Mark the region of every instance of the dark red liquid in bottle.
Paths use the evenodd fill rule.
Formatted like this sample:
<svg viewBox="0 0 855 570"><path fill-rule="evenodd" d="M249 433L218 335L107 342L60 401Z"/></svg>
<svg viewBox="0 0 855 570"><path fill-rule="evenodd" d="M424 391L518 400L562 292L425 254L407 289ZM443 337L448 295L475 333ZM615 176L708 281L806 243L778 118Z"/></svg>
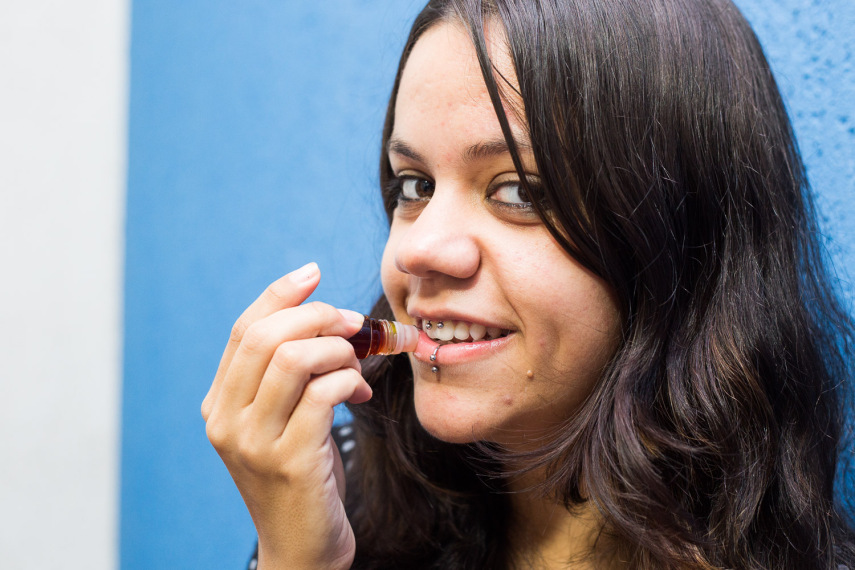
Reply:
<svg viewBox="0 0 855 570"><path fill-rule="evenodd" d="M360 330L347 340L353 345L356 356L360 359L370 355L389 354L396 354L406 350L410 351L415 350L418 339L418 331L413 325L405 325L392 321L366 317Z"/></svg>
<svg viewBox="0 0 855 570"><path fill-rule="evenodd" d="M357 358L362 359L372 353L372 347L376 351L376 347L379 343L379 337L376 324L372 319L366 317L360 330L347 340L353 345Z"/></svg>

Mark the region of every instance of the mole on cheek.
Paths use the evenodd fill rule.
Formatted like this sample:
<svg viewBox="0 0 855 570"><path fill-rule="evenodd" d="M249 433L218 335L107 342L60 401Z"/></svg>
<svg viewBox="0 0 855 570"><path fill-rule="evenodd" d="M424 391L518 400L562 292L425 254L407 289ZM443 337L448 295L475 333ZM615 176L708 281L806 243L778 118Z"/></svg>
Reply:
<svg viewBox="0 0 855 570"><path fill-rule="evenodd" d="M506 406L512 406L514 401L512 396L510 395L505 395L503 399L503 401Z"/></svg>
<svg viewBox="0 0 855 570"><path fill-rule="evenodd" d="M532 370L528 370L526 374L527 378L530 380L532 380L534 378L534 374Z"/></svg>

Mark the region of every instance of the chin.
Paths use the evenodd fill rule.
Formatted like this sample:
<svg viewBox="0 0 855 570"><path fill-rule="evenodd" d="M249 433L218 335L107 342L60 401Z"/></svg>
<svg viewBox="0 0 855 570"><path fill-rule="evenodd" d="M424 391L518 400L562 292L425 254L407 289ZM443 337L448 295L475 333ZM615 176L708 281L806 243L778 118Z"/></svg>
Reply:
<svg viewBox="0 0 855 570"><path fill-rule="evenodd" d="M433 383L421 385L417 382L414 394L416 415L423 428L434 437L448 443L463 444L483 440L490 440L493 430L492 422L496 420L482 409L486 402L473 401L455 393L454 389Z"/></svg>
<svg viewBox="0 0 855 570"><path fill-rule="evenodd" d="M432 436L447 443L458 444L464 444L471 443L484 439L473 432L472 426L468 425L458 426L445 421L441 417L438 422L435 416L428 416L424 417L417 414L420 423L425 430Z"/></svg>
<svg viewBox="0 0 855 570"><path fill-rule="evenodd" d="M420 381L415 381L414 404L416 415L421 426L434 437L448 443L463 444L481 441L499 444L510 449L524 450L540 445L560 432L564 423L554 409L541 406L532 409L515 407L512 398L490 398L481 391L475 391L431 381Z"/></svg>
<svg viewBox="0 0 855 570"><path fill-rule="evenodd" d="M425 430L427 432L438 440L448 443L456 443L460 444L469 443L473 443L484 439L473 435L472 430L467 430L465 425L463 429L458 429L457 426L452 426L445 423L439 423L431 421L429 417L424 420L419 416L419 422Z"/></svg>

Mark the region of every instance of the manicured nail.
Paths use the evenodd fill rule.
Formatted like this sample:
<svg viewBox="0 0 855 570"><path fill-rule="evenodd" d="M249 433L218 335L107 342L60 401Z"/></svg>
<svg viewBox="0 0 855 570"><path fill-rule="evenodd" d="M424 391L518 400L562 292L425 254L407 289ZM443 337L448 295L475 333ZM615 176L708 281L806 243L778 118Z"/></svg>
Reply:
<svg viewBox="0 0 855 570"><path fill-rule="evenodd" d="M309 280L317 274L319 270L317 263L311 262L296 270L292 271L289 275L289 279L295 284L299 284Z"/></svg>
<svg viewBox="0 0 855 570"><path fill-rule="evenodd" d="M344 309L337 309L345 319L354 324L359 325L364 324L365 316L355 311Z"/></svg>

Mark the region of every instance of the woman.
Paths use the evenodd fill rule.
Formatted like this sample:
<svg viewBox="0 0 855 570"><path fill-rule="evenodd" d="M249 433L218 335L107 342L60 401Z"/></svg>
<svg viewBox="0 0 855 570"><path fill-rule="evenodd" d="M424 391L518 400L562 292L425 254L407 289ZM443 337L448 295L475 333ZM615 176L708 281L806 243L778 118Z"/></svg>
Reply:
<svg viewBox="0 0 855 570"><path fill-rule="evenodd" d="M852 375L847 353L853 326L836 299L823 268L804 171L775 82L752 31L728 0L567 1L435 0L419 14L404 50L384 126L381 178L391 229L381 268L384 295L373 313L421 327L424 339L414 354L358 361L346 339L361 326L362 316L318 303L301 305L321 279L313 263L275 282L238 320L203 408L208 434L238 485L258 530L260 568L838 568L854 559L850 527L833 489L843 422L843 388ZM330 431L333 405L350 401L357 443L346 476ZM463 341L439 345L426 334L440 324L463 329ZM493 330L484 341L464 333L481 327Z"/></svg>

